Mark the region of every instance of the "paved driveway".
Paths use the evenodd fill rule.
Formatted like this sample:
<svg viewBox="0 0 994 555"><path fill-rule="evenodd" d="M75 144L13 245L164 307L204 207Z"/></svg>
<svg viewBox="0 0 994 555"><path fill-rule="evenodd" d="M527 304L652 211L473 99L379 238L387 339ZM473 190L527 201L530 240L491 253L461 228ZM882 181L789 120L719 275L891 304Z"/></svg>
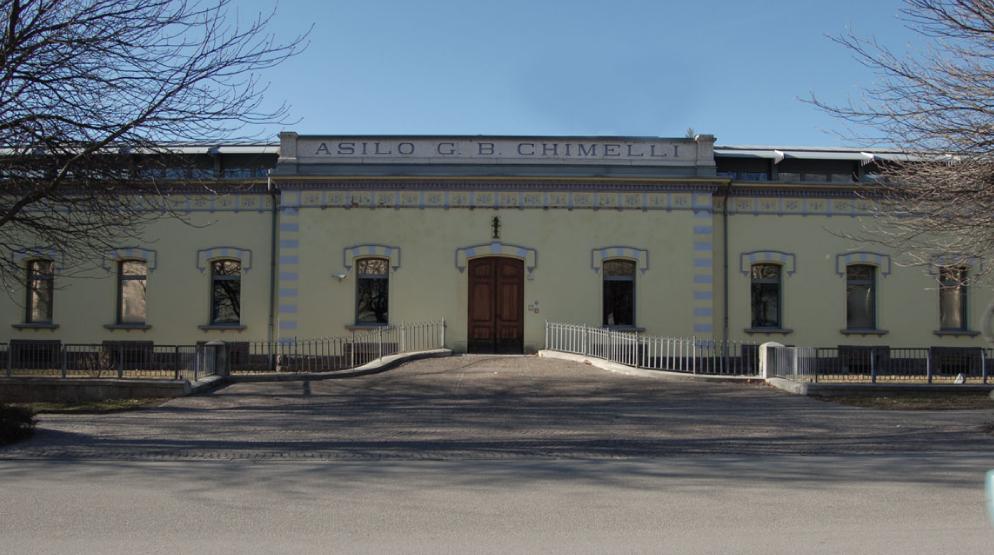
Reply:
<svg viewBox="0 0 994 555"><path fill-rule="evenodd" d="M106 415L45 415L33 440L0 451L0 458L70 458L124 460L253 459L304 460L343 459L408 459L617 458L707 454L722 455L821 455L977 452L994 451L994 435L984 430L994 419L994 410L937 412L919 411L880 411L842 406L786 394L762 385L688 382L618 375L577 363L531 357L466 356L418 361L381 374L359 378L311 382L309 395L300 382L238 384L208 395L176 399L156 408Z"/></svg>

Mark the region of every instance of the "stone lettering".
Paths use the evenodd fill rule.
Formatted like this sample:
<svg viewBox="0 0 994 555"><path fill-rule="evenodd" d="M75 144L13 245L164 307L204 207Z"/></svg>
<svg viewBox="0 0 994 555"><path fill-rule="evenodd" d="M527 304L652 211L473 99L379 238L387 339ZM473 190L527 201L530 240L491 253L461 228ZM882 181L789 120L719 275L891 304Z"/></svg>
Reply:
<svg viewBox="0 0 994 555"><path fill-rule="evenodd" d="M338 143L337 153L340 155L351 155L355 154L355 143L349 142Z"/></svg>
<svg viewBox="0 0 994 555"><path fill-rule="evenodd" d="M478 144L478 154L482 156L487 155L485 156L495 155L495 144L491 142L482 142Z"/></svg>
<svg viewBox="0 0 994 555"><path fill-rule="evenodd" d="M578 156L595 157L597 156L597 144L586 145L580 144L576 146L578 146Z"/></svg>
<svg viewBox="0 0 994 555"><path fill-rule="evenodd" d="M381 149L381 143L379 142L375 142L374 145L374 155L387 155L392 154L392 150L387 150L386 152L382 152Z"/></svg>
<svg viewBox="0 0 994 555"><path fill-rule="evenodd" d="M637 154L633 152L633 147L636 145L628 144L627 147L627 156L630 157L642 157L644 156L644 152L637 153Z"/></svg>
<svg viewBox="0 0 994 555"><path fill-rule="evenodd" d="M449 142L442 142L437 144L436 152L440 155L444 156L451 155L455 154L455 143Z"/></svg>
<svg viewBox="0 0 994 555"><path fill-rule="evenodd" d="M415 144L408 142L402 142L397 145L397 150L399 154L404 155L410 155L414 153L415 149Z"/></svg>
<svg viewBox="0 0 994 555"><path fill-rule="evenodd" d="M519 143L517 147L517 151L518 155L523 156L535 156L535 143ZM530 149L528 152L525 152L526 147Z"/></svg>
<svg viewBox="0 0 994 555"><path fill-rule="evenodd" d="M621 157L621 145L617 144L604 144L604 157Z"/></svg>
<svg viewBox="0 0 994 555"><path fill-rule="evenodd" d="M542 143L542 156L558 156L558 144L554 143Z"/></svg>
<svg viewBox="0 0 994 555"><path fill-rule="evenodd" d="M320 154L330 155L330 152L326 143L322 142L323 143L320 143L315 153L315 155L322 155Z"/></svg>

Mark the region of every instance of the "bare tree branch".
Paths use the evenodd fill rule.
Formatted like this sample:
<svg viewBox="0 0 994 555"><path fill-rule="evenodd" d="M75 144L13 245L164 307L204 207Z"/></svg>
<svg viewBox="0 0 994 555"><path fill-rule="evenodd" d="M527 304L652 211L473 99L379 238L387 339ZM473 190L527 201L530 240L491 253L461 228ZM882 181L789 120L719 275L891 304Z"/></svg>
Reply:
<svg viewBox="0 0 994 555"><path fill-rule="evenodd" d="M262 103L266 87L260 83L259 73L298 53L305 45L306 33L281 43L267 30L276 11L241 20L232 0L0 0L0 147L0 279L22 281L22 269L12 262L12 253L27 246L59 250L79 260L94 260L109 248L139 234L144 223L168 213L167 200L156 179L156 166L176 166L189 162L174 154L170 146L187 143L212 144L245 141L248 127L260 123L287 123L287 105L268 108Z"/></svg>

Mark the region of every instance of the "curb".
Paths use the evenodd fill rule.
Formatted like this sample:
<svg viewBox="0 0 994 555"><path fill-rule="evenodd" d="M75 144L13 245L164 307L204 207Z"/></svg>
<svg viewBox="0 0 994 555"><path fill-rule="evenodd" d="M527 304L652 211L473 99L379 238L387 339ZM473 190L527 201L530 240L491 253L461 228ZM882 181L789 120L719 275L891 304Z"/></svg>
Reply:
<svg viewBox="0 0 994 555"><path fill-rule="evenodd" d="M769 378L765 381L771 386L789 393L806 396L828 397L857 394L867 395L887 393L931 392L952 393L963 393L990 392L990 396L994 400L994 384L931 385L927 384L865 384L861 383L847 384L832 384L805 382L799 382L783 378Z"/></svg>

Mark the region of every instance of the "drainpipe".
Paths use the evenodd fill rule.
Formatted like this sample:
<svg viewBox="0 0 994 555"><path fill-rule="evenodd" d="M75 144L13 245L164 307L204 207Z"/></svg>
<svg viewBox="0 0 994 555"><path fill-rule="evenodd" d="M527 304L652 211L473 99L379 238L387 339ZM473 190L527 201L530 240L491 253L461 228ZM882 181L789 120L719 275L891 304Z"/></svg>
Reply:
<svg viewBox="0 0 994 555"><path fill-rule="evenodd" d="M723 275L722 279L723 287L723 308L722 337L723 341L728 341L729 337L729 247L728 243L729 231L728 204L730 200L731 179L724 186L724 198L722 214L722 218L723 238L722 242L723 258Z"/></svg>
<svg viewBox="0 0 994 555"><path fill-rule="evenodd" d="M271 345L275 340L276 331L275 316L276 293L277 283L277 259L278 215L280 193L279 189L275 187L270 174L271 170L267 170L267 188L272 200L271 213L270 270L269 310L268 329L268 341Z"/></svg>

